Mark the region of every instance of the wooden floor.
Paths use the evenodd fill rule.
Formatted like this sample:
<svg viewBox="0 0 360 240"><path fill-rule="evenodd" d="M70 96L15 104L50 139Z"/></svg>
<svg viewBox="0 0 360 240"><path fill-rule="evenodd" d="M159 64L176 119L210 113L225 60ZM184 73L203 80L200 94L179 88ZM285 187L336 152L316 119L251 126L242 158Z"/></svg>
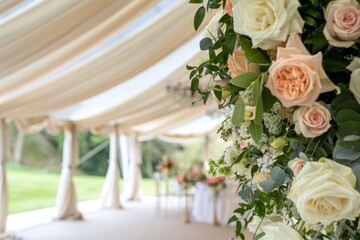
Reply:
<svg viewBox="0 0 360 240"><path fill-rule="evenodd" d="M184 224L182 218L182 211L180 205L176 200L160 207L155 198L146 198L145 200L137 202L125 202L125 209L113 210L100 210L84 213L85 221L58 221L45 223L16 231L16 234L24 240L80 240L84 239L89 240L119 240L142 240L146 239L153 240L227 240L233 236L234 228L227 226L222 226L218 227L207 224L198 223ZM10 220L15 224L14 219ZM28 213L27 217L31 217Z"/></svg>

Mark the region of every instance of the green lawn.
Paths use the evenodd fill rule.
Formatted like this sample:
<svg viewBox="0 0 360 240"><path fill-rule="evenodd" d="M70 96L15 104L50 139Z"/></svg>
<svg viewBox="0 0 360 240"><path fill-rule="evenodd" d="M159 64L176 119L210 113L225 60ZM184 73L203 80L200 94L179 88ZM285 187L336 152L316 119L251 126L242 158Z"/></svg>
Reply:
<svg viewBox="0 0 360 240"><path fill-rule="evenodd" d="M41 170L11 164L7 164L7 169L8 190L9 198L9 212L13 213L48 207L54 206L59 177L59 174L46 172ZM104 177L81 175L74 176L74 181L78 199L80 201L94 199L99 197L104 180ZM155 193L153 179L143 179L142 184L145 195L154 195ZM123 182L120 180L120 188L123 189Z"/></svg>

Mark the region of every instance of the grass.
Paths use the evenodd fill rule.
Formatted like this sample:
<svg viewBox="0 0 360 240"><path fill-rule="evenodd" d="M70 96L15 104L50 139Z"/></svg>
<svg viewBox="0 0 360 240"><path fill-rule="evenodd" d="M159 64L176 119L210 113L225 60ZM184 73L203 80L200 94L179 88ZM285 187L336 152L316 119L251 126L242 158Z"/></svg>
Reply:
<svg viewBox="0 0 360 240"><path fill-rule="evenodd" d="M55 200L58 186L59 174L55 173L51 173L38 169L30 168L18 165L11 164L7 164L8 195L9 201L9 213L14 213L49 207L53 207L55 204ZM81 201L95 199L99 197L104 181L104 177L91 176L85 175L74 175L74 182L78 200ZM155 195L155 187L152 179L142 179L142 185L145 195ZM123 181L120 181L120 189L123 189Z"/></svg>

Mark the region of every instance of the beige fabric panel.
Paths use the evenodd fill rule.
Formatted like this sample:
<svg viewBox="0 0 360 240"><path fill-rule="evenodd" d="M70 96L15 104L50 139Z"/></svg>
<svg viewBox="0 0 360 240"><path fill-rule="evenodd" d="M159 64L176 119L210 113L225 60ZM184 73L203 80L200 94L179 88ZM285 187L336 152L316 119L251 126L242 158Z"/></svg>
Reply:
<svg viewBox="0 0 360 240"><path fill-rule="evenodd" d="M48 73L63 66L86 52L95 48L133 22L138 16L158 2L158 0L149 1L145 0L139 0L132 2L129 0L115 0L104 9L98 12L85 21L80 24L72 31L59 38L47 47L40 50L26 59L12 63L10 67L4 70L3 74L12 73L4 77L0 83L0 94L5 93L25 84L44 76Z"/></svg>
<svg viewBox="0 0 360 240"><path fill-rule="evenodd" d="M120 149L119 140L119 136L118 131L115 125L112 132L110 136L109 159L109 164L102 191L100 195L100 203L102 208L108 208L112 209L117 208L121 208L120 198L119 181L120 177L119 162L119 147Z"/></svg>
<svg viewBox="0 0 360 240"><path fill-rule="evenodd" d="M114 47L88 62L80 66L75 70L62 75L35 89L24 94L20 94L4 102L0 103L0 108L3 116L28 116L41 115L73 104L95 95L116 85L126 80L150 66L168 54L195 35L192 25L194 10L197 10L185 1L156 22L151 25L121 41Z"/></svg>
<svg viewBox="0 0 360 240"><path fill-rule="evenodd" d="M56 198L56 212L55 219L65 219L69 218L76 219L82 219L82 216L78 209L76 193L74 184L72 179L74 171L76 167L78 159L78 146L76 128L74 125L71 124L65 127L64 136L63 152L62 161L62 168L60 177L58 190Z"/></svg>
<svg viewBox="0 0 360 240"><path fill-rule="evenodd" d="M7 0L0 2L0 14L3 14L8 11L20 4L24 2L26 0Z"/></svg>
<svg viewBox="0 0 360 240"><path fill-rule="evenodd" d="M5 167L6 155L5 151L6 147L5 130L6 126L4 125L6 124L4 119L0 119L0 233L3 233L5 230L6 222L7 218L8 204L7 191L7 187Z"/></svg>
<svg viewBox="0 0 360 240"><path fill-rule="evenodd" d="M78 36L84 33L83 31L76 31L76 27L81 24L114 0L93 0L83 1L64 0L60 1L48 1L58 3L56 7L55 3L52 9L48 9L43 13L45 22L41 22L41 25L35 26L28 24L24 30L15 26L8 35L4 35L5 40L9 40L9 42L4 44L1 49L0 63L2 62L0 69L2 73L2 77L15 71L24 66L24 64L28 64L34 61L41 56L48 53L48 46L54 42L61 40L63 36L74 30L78 33ZM63 6L59 3L64 3L68 2L67 8L62 8ZM34 13L32 16L37 17Z"/></svg>

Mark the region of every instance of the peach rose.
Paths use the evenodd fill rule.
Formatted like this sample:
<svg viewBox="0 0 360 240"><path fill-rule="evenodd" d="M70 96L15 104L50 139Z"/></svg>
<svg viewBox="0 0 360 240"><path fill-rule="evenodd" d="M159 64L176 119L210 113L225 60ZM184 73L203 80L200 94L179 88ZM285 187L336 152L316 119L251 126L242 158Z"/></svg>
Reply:
<svg viewBox="0 0 360 240"><path fill-rule="evenodd" d="M233 12L232 11L233 5L232 0L227 0L225 5L224 10L229 16L233 16Z"/></svg>
<svg viewBox="0 0 360 240"><path fill-rule="evenodd" d="M307 107L301 107L296 110L294 114L295 130L298 134L302 133L305 137L310 138L314 138L319 136L325 132L330 128L330 124L331 116L329 110L324 106L317 102L312 105L313 106Z"/></svg>
<svg viewBox="0 0 360 240"><path fill-rule="evenodd" d="M305 163L305 160L304 160L300 158L296 158L294 159L290 161L289 161L288 165L289 167L292 171L295 177L296 176L299 174L303 167Z"/></svg>
<svg viewBox="0 0 360 240"><path fill-rule="evenodd" d="M277 56L276 60L269 69L269 77L265 86L269 89L274 96L276 96L285 107L298 106L310 106L314 103L321 93L339 89L330 81L322 66L322 53L320 52L315 55L310 55L297 34L291 34L285 48L279 47L277 51Z"/></svg>
<svg viewBox="0 0 360 240"><path fill-rule="evenodd" d="M325 14L326 24L323 31L325 37L331 45L338 47L342 47L347 48L351 47L356 39L360 37L360 4L355 0L338 0L336 1L331 1L328 5L326 9Z"/></svg>
<svg viewBox="0 0 360 240"><path fill-rule="evenodd" d="M347 167L329 159L323 158L316 162L307 161L299 174L295 178L288 197L293 201L302 219L309 224L316 224L320 222L321 224L328 225L335 221L338 221L344 219L354 220L360 215L360 193L355 189L356 181L356 177L351 168Z"/></svg>
<svg viewBox="0 0 360 240"><path fill-rule="evenodd" d="M231 77L233 78L241 74L242 73L251 71L256 72L260 71L258 65L254 64L250 64L248 63L244 52L240 49L235 49L232 55L229 55L228 60L228 67L231 73Z"/></svg>

